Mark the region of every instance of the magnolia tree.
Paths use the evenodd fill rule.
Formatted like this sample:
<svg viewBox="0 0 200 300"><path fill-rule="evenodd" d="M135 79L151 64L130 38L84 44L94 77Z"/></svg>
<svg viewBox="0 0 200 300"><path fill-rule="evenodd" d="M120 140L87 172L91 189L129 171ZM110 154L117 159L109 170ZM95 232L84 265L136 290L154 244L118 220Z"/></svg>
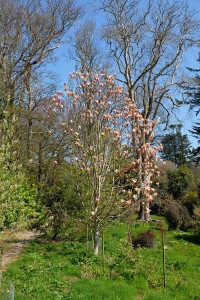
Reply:
<svg viewBox="0 0 200 300"><path fill-rule="evenodd" d="M125 147L128 148L124 152L130 157L129 161L130 161L129 165L125 167L122 173L125 178L125 183L122 191L125 195L127 194L132 198L127 201L131 205L136 204L140 209L140 216L141 220L146 221L150 221L150 210L149 205L152 200L157 196L156 190L151 186L152 182L152 177L155 175L159 176L159 171L155 161L160 158L156 156L158 150L161 150L162 146L158 140L158 145L151 146L154 136L154 131L156 124L155 122L144 118L141 113L139 109L137 109L135 104L132 103L131 99L127 97L125 100L127 102L127 106L125 106L125 119L129 134L126 135L127 139Z"/></svg>
<svg viewBox="0 0 200 300"><path fill-rule="evenodd" d="M155 123L144 119L139 111L129 98L124 95L123 87L116 85L114 76L91 74L76 73L71 75L72 80L76 82L75 88L69 88L65 87L65 96L62 100L60 94L53 98L54 109L58 109L64 105L65 113L67 120L63 125L64 130L68 136L68 142L71 148L71 159L82 172L82 176L86 177L90 187L88 191L89 198L83 204L87 216L87 220L92 223L94 232L94 253L98 255L99 235L100 226L112 218L117 217L126 212L137 203L142 201L144 209L144 219L148 220L149 208L149 203L155 195L154 190L150 188L151 182L151 178L155 171L155 164L156 148L151 148L149 143L145 143L147 135L152 138ZM123 183L120 179L123 173L126 179Z"/></svg>

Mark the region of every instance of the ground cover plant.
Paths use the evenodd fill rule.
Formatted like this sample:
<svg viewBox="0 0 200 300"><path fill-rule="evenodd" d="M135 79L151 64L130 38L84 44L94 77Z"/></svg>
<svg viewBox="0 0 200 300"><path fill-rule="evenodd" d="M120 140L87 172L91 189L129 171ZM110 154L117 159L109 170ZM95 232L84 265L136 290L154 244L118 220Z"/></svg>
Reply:
<svg viewBox="0 0 200 300"><path fill-rule="evenodd" d="M22 254L15 263L11 265L3 275L4 280L13 282L15 289L15 300L44 299L98 299L122 300L137 299L200 299L200 289L199 285L200 271L200 263L199 242L198 238L193 231L184 232L182 231L167 231L165 235L166 279L166 288L163 287L162 252L162 243L160 226L161 222L151 224L139 222L134 222L129 224L120 221L111 223L105 230L104 235L104 258L102 261L102 252L98 257L93 255L92 246L92 241L89 241L87 258L86 260L85 241L62 241L52 242L41 238L31 243ZM150 229L156 234L156 246L153 248L133 248L130 242L128 244L128 226L130 232L130 225L133 236Z"/></svg>

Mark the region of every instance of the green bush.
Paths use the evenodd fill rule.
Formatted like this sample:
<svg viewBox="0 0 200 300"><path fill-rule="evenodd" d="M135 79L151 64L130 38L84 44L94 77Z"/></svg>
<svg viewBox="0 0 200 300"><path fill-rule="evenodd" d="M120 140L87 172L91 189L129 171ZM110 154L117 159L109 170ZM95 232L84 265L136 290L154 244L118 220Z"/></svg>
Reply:
<svg viewBox="0 0 200 300"><path fill-rule="evenodd" d="M196 191L189 191L187 197L184 198L186 199L183 199L182 203L188 210L191 216L192 215L193 215L195 207L200 205L200 200L198 194L198 192Z"/></svg>
<svg viewBox="0 0 200 300"><path fill-rule="evenodd" d="M195 222L195 226L197 230L199 233L200 235L200 206L198 206L194 208L194 212Z"/></svg>
<svg viewBox="0 0 200 300"><path fill-rule="evenodd" d="M38 196L38 191L36 186L32 185L27 181L22 173L16 174L6 174L7 176L1 183L2 190L0 197L0 211L1 209L0 224L1 228L9 228L19 226L32 227L39 217L41 213L41 205L37 202ZM6 186L9 182L10 184Z"/></svg>
<svg viewBox="0 0 200 300"><path fill-rule="evenodd" d="M189 168L185 167L179 167L179 168L175 170L171 170L167 172L168 186L168 191L173 197L176 200L180 199L186 195L189 189L194 188L194 177L191 170Z"/></svg>
<svg viewBox="0 0 200 300"><path fill-rule="evenodd" d="M89 187L85 177L81 177L80 169L79 170L70 164L67 164L61 172L63 172L66 174L60 177L58 176L54 179L53 184L51 182L43 185L41 195L41 200L47 209L47 217L43 224L42 228L46 233L54 239L61 238L65 237L70 239L73 234L77 235L77 239L80 239L82 235L82 225L77 224L77 220L86 220L84 205L86 205L87 207L88 199L87 193L90 187Z"/></svg>

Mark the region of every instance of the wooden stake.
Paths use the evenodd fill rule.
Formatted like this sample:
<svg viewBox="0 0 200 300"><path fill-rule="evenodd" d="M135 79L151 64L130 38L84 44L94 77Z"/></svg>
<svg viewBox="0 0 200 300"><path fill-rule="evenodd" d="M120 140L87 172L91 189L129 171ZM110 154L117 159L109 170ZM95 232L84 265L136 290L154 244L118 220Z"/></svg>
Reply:
<svg viewBox="0 0 200 300"><path fill-rule="evenodd" d="M165 247L164 234L164 230L162 230L162 242L163 256L163 279L164 287L166 287L166 272L165 257Z"/></svg>
<svg viewBox="0 0 200 300"><path fill-rule="evenodd" d="M88 264L88 251L89 247L88 242L89 237L88 236L88 230L89 232L88 228L88 224L86 224L86 254L85 269L86 274L87 276Z"/></svg>
<svg viewBox="0 0 200 300"><path fill-rule="evenodd" d="M104 244L104 231L102 227L102 259L103 273L105 272L105 259Z"/></svg>

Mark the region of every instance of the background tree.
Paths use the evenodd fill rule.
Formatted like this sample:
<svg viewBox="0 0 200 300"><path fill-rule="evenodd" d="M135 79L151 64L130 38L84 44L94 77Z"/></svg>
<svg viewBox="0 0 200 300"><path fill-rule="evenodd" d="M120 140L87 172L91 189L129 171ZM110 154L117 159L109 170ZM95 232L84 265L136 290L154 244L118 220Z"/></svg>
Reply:
<svg viewBox="0 0 200 300"><path fill-rule="evenodd" d="M160 175L159 178L154 177L153 181L158 195L153 201L151 207L153 214L165 216L170 228L176 229L178 228L185 229L190 227L193 221L195 207L199 206L198 187L198 180L196 180L195 175L194 170L186 166L181 166L177 167L175 164L168 160L164 165L159 164ZM199 171L197 170L195 172Z"/></svg>
<svg viewBox="0 0 200 300"><path fill-rule="evenodd" d="M64 0L54 1L40 1L36 0L32 1L15 1L11 0L7 1L2 0L0 3L0 29L1 33L0 44L0 60L1 96L2 106L7 107L12 106L16 100L24 100L20 97L25 86L30 92L30 80L33 71L37 70L52 54L55 49L58 48L62 37L80 17L82 13L80 7L76 7L73 1Z"/></svg>
<svg viewBox="0 0 200 300"><path fill-rule="evenodd" d="M66 148L61 149L62 140L57 138L54 133L50 134L52 128L55 124L48 114L48 97L54 88L49 85L47 90L47 84L42 82L50 80L44 77L44 67L46 63L53 60L53 53L59 46L64 36L68 31L82 15L82 8L76 5L74 1L63 0L37 1L18 1L12 0L6 1L2 0L0 3L0 30L1 34L0 41L0 114L2 125L0 139L2 145L9 150L10 158L6 159L7 168L11 170L13 165L17 168L21 165L20 171L21 179L30 177L38 189L43 185L44 181L48 181L49 170L55 168L55 163ZM12 136L8 135L11 129ZM17 193L14 194L17 202ZM58 126L62 123L58 122Z"/></svg>
<svg viewBox="0 0 200 300"><path fill-rule="evenodd" d="M195 109L196 114L198 115L200 111L200 107L199 109L200 103L200 74L199 76L200 69L188 68L187 68L189 71L195 73L195 75L192 79L191 85L187 87L188 89L188 94L191 98L189 102L190 106L191 109ZM199 57L197 60L198 63L200 63L200 54L199 52Z"/></svg>
<svg viewBox="0 0 200 300"><path fill-rule="evenodd" d="M173 95L179 92L181 86L185 83L186 79L181 71L178 72L183 57L186 51L196 43L199 25L194 18L194 13L189 11L187 3L177 0L172 3L169 1L155 1L149 0L144 9L143 1L111 0L101 0L99 8L105 15L106 22L103 25L102 36L109 48L109 56L114 65L117 69L117 78L125 87L132 102L140 109L145 120L156 120L159 115L162 116L161 122L167 126L172 109L176 106ZM148 140L148 135L144 135L143 144L144 148ZM142 175L140 179L142 183Z"/></svg>
<svg viewBox="0 0 200 300"><path fill-rule="evenodd" d="M189 168L185 167L179 167L178 169L169 171L167 172L168 184L168 192L173 195L173 199L177 200L181 200L181 198L187 194L190 187L192 187L194 190L195 185L194 184L194 177L191 170Z"/></svg>
<svg viewBox="0 0 200 300"><path fill-rule="evenodd" d="M197 138L198 144L200 144L200 123L196 123L196 125L192 127L194 128L190 131L195 138ZM199 146L193 150L193 161L197 163L199 163L200 159L200 146Z"/></svg>
<svg viewBox="0 0 200 300"><path fill-rule="evenodd" d="M200 69L198 69L188 68L189 71L193 73L196 73L195 77L192 78L191 84L186 86L187 93L189 97L189 101L188 102L190 106L190 109L195 110L196 114L197 118L198 117L200 110L200 74L199 76ZM200 123L197 121L192 130L190 131L192 134L197 140L198 144L200 143ZM200 146L199 146L193 151L194 156L193 160L198 163L200 159ZM199 55L199 59L198 57L197 62L200 62L200 53Z"/></svg>
<svg viewBox="0 0 200 300"><path fill-rule="evenodd" d="M173 162L178 166L188 164L191 159L191 155L192 153L191 148L191 144L188 139L188 135L183 135L181 132L182 125L171 125L170 127L172 131L171 133L164 135L161 141L163 148L160 154L161 154L162 159L166 161L168 160Z"/></svg>
<svg viewBox="0 0 200 300"><path fill-rule="evenodd" d="M133 1L121 0L117 1L111 0L102 0L100 8L104 12L107 19L103 28L103 36L109 47L111 58L118 68L118 74L117 78L126 86L131 100L142 110L143 117L147 118L151 117L154 121L160 110L165 113L165 117L162 121L167 124L170 113L170 108L176 105L173 95L177 91L178 87L184 83L185 79L179 70L179 66L187 49L195 43L199 25L194 19L194 13L189 11L187 3L182 1L148 1L144 9L143 1Z"/></svg>
<svg viewBox="0 0 200 300"><path fill-rule="evenodd" d="M104 54L105 52L101 46L101 42L96 26L95 22L92 20L87 20L82 24L75 30L73 35L70 40L70 44L71 46L68 52L69 58L73 60L76 64L77 71L84 73L88 72L91 73L100 73L103 69L106 73L109 68L109 63Z"/></svg>

